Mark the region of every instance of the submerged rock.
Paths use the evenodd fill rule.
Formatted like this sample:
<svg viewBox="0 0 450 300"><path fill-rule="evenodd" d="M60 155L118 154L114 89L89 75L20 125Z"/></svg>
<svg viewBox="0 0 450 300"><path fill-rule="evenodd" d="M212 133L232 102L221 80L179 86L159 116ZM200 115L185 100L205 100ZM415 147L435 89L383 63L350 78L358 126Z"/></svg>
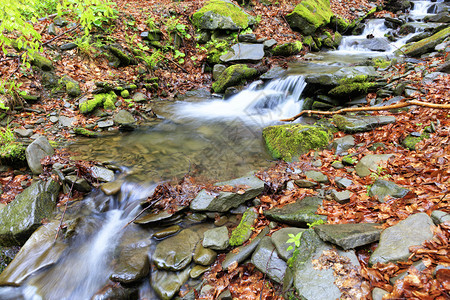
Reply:
<svg viewBox="0 0 450 300"><path fill-rule="evenodd" d="M56 201L60 187L56 181L50 180L48 181L37 181L27 188L20 194L16 196L15 200L8 205L4 209L0 210L0 246L5 246L22 245L34 231L42 224L42 220L46 218L50 218L56 206Z"/></svg>
<svg viewBox="0 0 450 300"><path fill-rule="evenodd" d="M315 221L321 220L326 221L328 217L321 215L317 215L316 212L319 206L322 205L323 200L318 197L305 197L304 199L298 200L294 203L285 205L281 208L273 208L264 212L264 215L270 220L279 222L295 226L302 226L308 223L312 223Z"/></svg>
<svg viewBox="0 0 450 300"><path fill-rule="evenodd" d="M412 215L395 225L384 230L381 234L379 245L370 257L369 262L372 265L376 263L383 263L403 261L407 260L410 254L409 247L417 245L421 245L424 241L431 239L433 235L432 227L433 223L432 219L425 213L419 213Z"/></svg>
<svg viewBox="0 0 450 300"><path fill-rule="evenodd" d="M357 224L327 224L319 225L314 227L315 232L317 233L322 240L330 242L339 246L345 250L351 249L378 241L382 230L381 228L381 224L371 223L361 223Z"/></svg>
<svg viewBox="0 0 450 300"><path fill-rule="evenodd" d="M285 125L270 126L263 129L263 136L268 150L272 157L278 159L282 159L286 161L290 161L295 157L307 152L311 149L323 148L327 146L330 138L330 136L328 132L315 126L296 124L289 124Z"/></svg>
<svg viewBox="0 0 450 300"><path fill-rule="evenodd" d="M259 244L252 256L251 261L254 266L259 270L264 273L270 278L278 283L282 283L285 272L287 267L286 262L279 257L274 245L273 244L270 237L264 237Z"/></svg>

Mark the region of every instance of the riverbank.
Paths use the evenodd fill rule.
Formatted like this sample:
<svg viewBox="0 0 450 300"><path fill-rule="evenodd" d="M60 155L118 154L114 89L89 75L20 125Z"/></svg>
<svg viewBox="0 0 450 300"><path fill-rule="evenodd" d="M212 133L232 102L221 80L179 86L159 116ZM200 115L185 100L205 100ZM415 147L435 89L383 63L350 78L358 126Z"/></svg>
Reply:
<svg viewBox="0 0 450 300"><path fill-rule="evenodd" d="M218 187L187 177L182 183L162 184L141 205L156 205L156 209L130 226L143 241L150 235L149 227L140 228L150 218L168 225L181 219L192 225L205 220L214 221L213 229L205 227L178 227L151 233L166 236L181 231L157 244L153 261L151 284L160 297L172 298L188 277L195 278L206 272L199 285L193 285L185 298L216 299L222 297L280 299L290 293L319 295L317 291L304 289L304 283L334 270L325 285L334 288L332 297L378 298L384 293L388 299L431 294L444 299L447 295L449 225L448 192L450 161L448 110L414 106L405 109L371 113L369 119L365 113L322 119L320 129L327 136L322 148L279 156L288 161L259 172L250 180L222 183ZM81 49L71 50L51 64L56 71L51 74L61 78L68 72L77 80L82 94L69 98L70 84L65 84L65 91L30 89L31 95L39 91L40 100L21 111L17 108L5 118L26 144L39 139L39 149L50 149L55 145L37 137L41 135L64 145L78 133L91 135L130 130L162 121L153 111L162 98L177 99L185 90L196 89L194 95L209 94L213 74L201 72L208 67L207 53L193 48L193 30L188 18L205 3L187 5L169 2L153 6L153 13L168 10L166 21L174 10L176 14L184 45L177 49L186 56L174 58L177 52L169 49L161 66L148 70L151 77L138 73L142 65L111 67L103 57L79 56ZM427 40L433 46L412 58L393 60L367 60L359 66L343 67L348 74L328 73L306 77L310 90L305 90L312 109L367 105L380 106L401 103L412 99L443 106L448 105L448 33L439 26L427 32L429 39L437 33L438 42ZM95 186L114 198L125 199L123 168L110 162L96 163L70 160L63 151L45 160L39 178L47 181L49 196L44 199L51 206L75 203ZM280 44L298 42L300 35L275 16L284 15L294 7L256 3L252 10L266 13L254 31L256 39L267 38L253 44L261 48L272 37ZM115 270L113 282L120 282L102 294L113 292L136 296L136 286L149 272L148 249L150 242L139 247L134 270ZM13 198L31 184L36 190L37 175L32 175L27 167L9 169L3 168L1 201L8 204L1 214L14 205ZM135 18L118 20L124 40L145 25L137 6L126 11ZM244 66L259 75L275 65L286 66L285 59L270 53L258 62ZM58 256L69 245L70 235L80 227L75 217L58 238ZM81 98L87 101L99 99L103 106L112 96L114 108L106 107L84 115ZM48 214L38 214L31 229L23 236L3 237L10 244L23 243ZM11 274L21 264L18 259L1 278L9 285L21 284L23 279ZM352 224L371 223L381 224L372 228L350 229L359 233L355 236L342 227L326 227L348 223ZM337 1L331 6L334 11L341 9L342 16L358 16L358 10ZM391 227L395 235L405 236L400 252L389 249ZM38 85L31 78L49 73L38 71L21 78L25 88ZM46 237L50 245L60 224L51 220ZM288 260L294 253L285 250L290 243L300 255L315 257L318 261L307 258ZM286 59L294 60L316 57L306 53L304 44L298 55ZM96 207L97 214L116 204L107 200ZM242 88L239 81L228 86L231 94ZM353 81L347 81L355 70L366 75ZM250 250L235 264L229 257ZM174 248L176 257L174 262L163 254ZM163 41L168 38L167 23L161 25ZM223 207L223 199L238 201L230 207ZM269 30L277 18L282 30ZM61 194L55 187L54 182L64 183ZM345 238L332 236L342 228ZM329 225L307 226L320 220ZM418 238L409 235L414 224ZM58 258L52 258L43 264L53 265ZM359 15L364 17L370 9L368 5ZM125 241L120 250L135 242ZM297 274L315 274L308 279ZM334 96L346 100L336 104ZM311 264L307 273L302 263ZM157 210L170 213L161 217ZM58 48L69 41L58 41ZM216 206L205 202L218 200ZM203 236L203 248L197 245ZM119 4L119 8L125 9L127 3ZM190 259L196 261L191 271ZM253 264L244 263L248 256ZM166 286L171 281L176 288ZM243 65L232 61L232 66ZM174 277L175 269L181 272Z"/></svg>

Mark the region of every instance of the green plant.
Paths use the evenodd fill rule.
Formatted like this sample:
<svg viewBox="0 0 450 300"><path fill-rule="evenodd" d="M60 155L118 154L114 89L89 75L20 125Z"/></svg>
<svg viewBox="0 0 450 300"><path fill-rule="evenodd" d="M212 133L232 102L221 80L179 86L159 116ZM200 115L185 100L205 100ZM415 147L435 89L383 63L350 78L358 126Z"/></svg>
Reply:
<svg viewBox="0 0 450 300"><path fill-rule="evenodd" d="M20 160L25 160L25 148L22 144L17 142L13 132L9 127L4 128L0 128L0 160L7 160L11 161Z"/></svg>
<svg viewBox="0 0 450 300"><path fill-rule="evenodd" d="M294 245L296 250L300 245L300 239L302 235L303 231L301 232L300 231L297 235L291 234L289 234L287 235L291 238L286 241L286 243L290 244L291 243L295 244ZM292 250L294 249L293 245L291 245L285 250L288 251Z"/></svg>
<svg viewBox="0 0 450 300"><path fill-rule="evenodd" d="M178 20L177 18L173 16L166 20L166 26L168 33L175 33L173 32L179 33L181 37L188 39L191 39L191 35L187 33L187 26L179 22L179 18Z"/></svg>
<svg viewBox="0 0 450 300"><path fill-rule="evenodd" d="M10 79L5 81L3 80L0 81L0 94L7 96L5 97L0 97L0 109L3 110L8 110L11 108L15 108L13 107L22 103L22 101L19 92L19 88L21 87L22 83L18 83L14 80Z"/></svg>
<svg viewBox="0 0 450 300"><path fill-rule="evenodd" d="M185 60L184 61L185 54L182 52L178 50L175 50L174 59L178 59L178 63L181 64L183 64Z"/></svg>

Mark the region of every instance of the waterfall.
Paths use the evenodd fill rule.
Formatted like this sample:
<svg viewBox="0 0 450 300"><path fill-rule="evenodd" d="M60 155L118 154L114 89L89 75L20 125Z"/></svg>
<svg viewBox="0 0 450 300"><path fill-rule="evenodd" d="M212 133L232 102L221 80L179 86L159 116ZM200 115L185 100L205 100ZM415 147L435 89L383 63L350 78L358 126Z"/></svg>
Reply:
<svg viewBox="0 0 450 300"><path fill-rule="evenodd" d="M177 115L184 117L209 120L218 119L224 120L229 119L239 119L246 123L263 126L274 122L280 119L288 117L301 111L303 103L300 97L306 85L304 77L300 75L292 75L284 78L272 80L261 87L261 81L253 83L246 89L233 96L227 100L212 100L207 102L195 103L178 103L175 107Z"/></svg>

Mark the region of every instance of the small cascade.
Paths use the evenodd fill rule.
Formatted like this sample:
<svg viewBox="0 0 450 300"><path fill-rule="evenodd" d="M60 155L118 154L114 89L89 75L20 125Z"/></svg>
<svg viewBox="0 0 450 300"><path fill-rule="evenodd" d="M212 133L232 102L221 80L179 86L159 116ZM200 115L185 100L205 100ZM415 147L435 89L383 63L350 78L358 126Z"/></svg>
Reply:
<svg viewBox="0 0 450 300"><path fill-rule="evenodd" d="M421 21L422 20L427 16L431 15L436 14L436 3L440 3L445 1L443 0L431 1L427 1L421 0L419 1L411 1L412 8L411 9L409 13L409 16L413 19L417 21Z"/></svg>
<svg viewBox="0 0 450 300"><path fill-rule="evenodd" d="M206 102L196 103L178 103L176 106L177 115L190 118L211 120L216 119L226 120L227 119L239 119L243 122L262 126L290 116L301 111L303 103L300 97L306 85L304 77L300 75L293 75L285 78L277 79L270 81L261 88L261 81L253 83L246 89L233 96L227 100L214 100Z"/></svg>

